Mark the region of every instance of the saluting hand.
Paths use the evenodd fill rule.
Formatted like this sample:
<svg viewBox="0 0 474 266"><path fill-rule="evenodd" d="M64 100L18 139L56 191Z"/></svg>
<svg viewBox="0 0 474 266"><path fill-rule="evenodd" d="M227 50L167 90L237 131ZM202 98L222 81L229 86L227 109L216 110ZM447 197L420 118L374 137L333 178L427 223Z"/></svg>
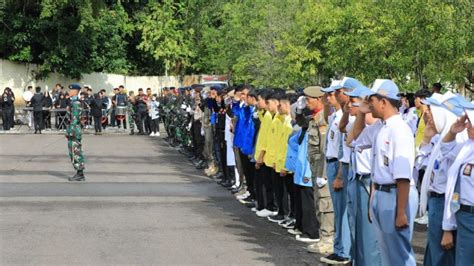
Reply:
<svg viewBox="0 0 474 266"><path fill-rule="evenodd" d="M346 113L350 113L350 108L348 103L344 104L343 108L343 112Z"/></svg>
<svg viewBox="0 0 474 266"><path fill-rule="evenodd" d="M364 114L370 113L371 112L369 106L369 104L367 100L362 100L364 101L361 101L359 108L359 112L363 113Z"/></svg>
<svg viewBox="0 0 474 266"><path fill-rule="evenodd" d="M424 133L424 137L426 137L430 139L438 133L435 126L434 122L431 116L428 116L428 117L425 122L426 126L425 127ZM426 114L425 115L426 117Z"/></svg>
<svg viewBox="0 0 474 266"><path fill-rule="evenodd" d="M451 126L450 131L451 133L456 134L462 132L466 127L467 129L467 116L466 114L457 119L457 121Z"/></svg>

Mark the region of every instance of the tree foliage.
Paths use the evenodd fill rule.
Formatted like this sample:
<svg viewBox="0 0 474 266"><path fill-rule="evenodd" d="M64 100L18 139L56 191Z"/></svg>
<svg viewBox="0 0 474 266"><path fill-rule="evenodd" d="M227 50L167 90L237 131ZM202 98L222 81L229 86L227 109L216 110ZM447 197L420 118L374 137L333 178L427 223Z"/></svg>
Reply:
<svg viewBox="0 0 474 266"><path fill-rule="evenodd" d="M97 0L4 0L0 6L0 57L14 61L38 63L40 67L36 77L40 78L54 71L73 77L94 71L99 71L133 75L179 75L195 73L228 74L234 82L247 82L259 86L297 87L312 84L328 84L330 79L347 75L354 76L368 84L376 78L392 78L405 90L413 90L433 82L441 82L471 88L474 81L474 21L472 0L445 1L401 0L396 1L282 0L181 0L141 1Z"/></svg>

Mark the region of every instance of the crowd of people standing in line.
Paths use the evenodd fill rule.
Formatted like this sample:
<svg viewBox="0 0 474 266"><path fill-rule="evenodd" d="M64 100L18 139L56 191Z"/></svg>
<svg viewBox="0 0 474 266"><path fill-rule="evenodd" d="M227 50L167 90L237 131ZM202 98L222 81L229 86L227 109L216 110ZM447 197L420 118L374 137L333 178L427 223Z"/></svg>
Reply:
<svg viewBox="0 0 474 266"><path fill-rule="evenodd" d="M130 128L130 134L159 136L159 103L157 100L157 95L151 93L151 88L146 88L146 95L141 87L137 95L132 91L127 93L123 85L113 89L113 95L108 96L105 89L101 89L95 94L91 86L85 85L81 90L79 94L82 110L81 116L82 126L85 128L94 128L96 134L101 134L106 127L115 127L127 129L127 121ZM27 114L29 121L29 126L35 130L34 133L39 133L43 130L52 128L51 120L52 118L52 112L56 113L55 118L55 128L59 130L65 130L70 120L67 109L70 105L70 98L68 93L61 84L56 84L51 93L48 90L42 91L41 87L35 87L34 92L32 86L28 86L27 91L31 92L32 98L24 101L29 111ZM0 102L2 112L3 130L9 130L14 127L15 123L14 119L15 115L15 97L12 90L7 87L2 95ZM139 132L134 132L136 127Z"/></svg>
<svg viewBox="0 0 474 266"><path fill-rule="evenodd" d="M424 265L474 265L474 200L472 192L474 188L474 131L471 124L474 119L474 105L462 96L448 92L441 94L441 84L434 83L432 90L422 89L413 94L402 94L392 80L376 79L370 89L354 78L346 77L341 80L334 80L329 87L311 86L299 92L277 89L256 89L246 85L229 87L196 85L178 90L165 89L161 102L165 110L180 109L174 112L163 112L163 121L168 134L167 141L181 150L200 170L236 195L236 199L250 208L258 216L278 224L294 235L296 240L306 243L308 252L323 254L321 261L330 264L375 265L416 265L414 250L411 244L417 212L421 224L426 219L429 225ZM190 142L184 137L187 133L191 136ZM429 220L424 217L429 209ZM177 135L175 131L186 133Z"/></svg>
<svg viewBox="0 0 474 266"><path fill-rule="evenodd" d="M345 77L341 80L335 80L327 87L312 86L300 91L286 91L278 88L256 89L248 85L227 87L219 85L206 86L197 84L181 89L165 88L159 98L148 90L139 89L136 97L132 91L127 94L123 86L114 89L114 97L105 97L105 89L92 95L92 88L85 86L79 94L81 109L91 111L97 135L103 126L103 110L111 106L111 124L126 127L125 119L113 122L120 115L128 115L131 135L136 127L139 135L159 136L159 119L161 118L168 135L166 140L186 154L196 167L236 195L237 200L251 209L256 215L281 226L297 240L308 244L307 251L324 255L320 261L331 264L376 265L416 265L412 241L415 218L419 212L418 223L429 223L424 265L474 265L474 129L474 104L462 96L449 92L441 93L441 84L435 83L431 91L422 89L413 94L400 94L398 87L392 80L376 79L370 89L354 78ZM54 92L52 97L42 93L38 86L29 104L33 109L36 131L41 131L43 110L49 96L53 105L67 108L67 96L58 85L60 93ZM3 121L9 126L13 93L7 88L2 96ZM119 107L127 107L129 111L125 114ZM87 115L82 127L90 123Z"/></svg>

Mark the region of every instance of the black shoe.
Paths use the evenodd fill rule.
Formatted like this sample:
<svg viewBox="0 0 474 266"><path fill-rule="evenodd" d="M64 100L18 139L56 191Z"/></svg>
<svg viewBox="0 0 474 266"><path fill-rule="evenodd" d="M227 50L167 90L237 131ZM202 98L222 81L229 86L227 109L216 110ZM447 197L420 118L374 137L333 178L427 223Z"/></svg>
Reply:
<svg viewBox="0 0 474 266"><path fill-rule="evenodd" d="M207 163L203 161L201 162L203 163L201 163L196 166L196 170L197 169L199 170L207 168Z"/></svg>
<svg viewBox="0 0 474 266"><path fill-rule="evenodd" d="M231 193L234 194L238 193L242 188L242 186L238 186L240 187L236 187L235 189L231 190Z"/></svg>
<svg viewBox="0 0 474 266"><path fill-rule="evenodd" d="M349 258L345 258L335 254L332 254L326 257L323 257L320 259L322 263L323 262L333 265L341 265L348 264L351 262Z"/></svg>
<svg viewBox="0 0 474 266"><path fill-rule="evenodd" d="M37 131L35 130L34 134L37 134Z"/></svg>
<svg viewBox="0 0 474 266"><path fill-rule="evenodd" d="M229 188L233 186L235 184L233 182L229 181L221 185L225 188Z"/></svg>
<svg viewBox="0 0 474 266"><path fill-rule="evenodd" d="M256 202L252 200L252 201L245 203L243 205L249 208L253 208L257 206Z"/></svg>
<svg viewBox="0 0 474 266"><path fill-rule="evenodd" d="M223 172L219 172L211 177L214 179L222 179L224 177L222 173Z"/></svg>
<svg viewBox="0 0 474 266"><path fill-rule="evenodd" d="M201 159L195 159L197 160L193 161L193 165L196 166L200 165L204 163L205 163L205 161Z"/></svg>
<svg viewBox="0 0 474 266"><path fill-rule="evenodd" d="M274 215L276 216L271 216L267 217L268 220L272 222L277 223L285 220L285 217L282 215Z"/></svg>
<svg viewBox="0 0 474 266"><path fill-rule="evenodd" d="M71 181L85 181L85 177L82 170L78 170L76 174L72 177L69 177L68 180Z"/></svg>

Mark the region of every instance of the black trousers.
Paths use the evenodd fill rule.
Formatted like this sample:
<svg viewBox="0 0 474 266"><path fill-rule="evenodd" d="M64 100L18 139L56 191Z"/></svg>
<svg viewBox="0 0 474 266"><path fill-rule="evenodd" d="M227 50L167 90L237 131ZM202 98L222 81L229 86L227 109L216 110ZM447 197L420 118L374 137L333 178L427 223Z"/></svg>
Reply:
<svg viewBox="0 0 474 266"><path fill-rule="evenodd" d="M303 234L312 238L319 238L319 231L320 225L316 218L315 212L314 197L313 188L311 187L300 186L295 184L295 202L296 200L295 217L296 221L295 228L299 229Z"/></svg>
<svg viewBox="0 0 474 266"><path fill-rule="evenodd" d="M148 115L146 111L139 111L137 114L137 128L140 134L144 132L144 123Z"/></svg>
<svg viewBox="0 0 474 266"><path fill-rule="evenodd" d="M272 180L271 169L263 164L260 169L256 170L256 194L257 200L258 210L267 209L272 211L276 210L274 199Z"/></svg>
<svg viewBox="0 0 474 266"><path fill-rule="evenodd" d="M110 122L109 122L112 127L115 127L116 125L116 112L115 108L113 108L110 115Z"/></svg>
<svg viewBox="0 0 474 266"><path fill-rule="evenodd" d="M96 116L92 117L94 118L94 126L96 134L98 132L102 132L102 127L101 122L102 116Z"/></svg>
<svg viewBox="0 0 474 266"><path fill-rule="evenodd" d="M151 122L151 130L154 134L155 133L159 132L159 118L155 118L157 119L152 119Z"/></svg>
<svg viewBox="0 0 474 266"><path fill-rule="evenodd" d="M42 110L40 111L35 111L33 112L34 120L34 124L35 132L37 131L41 131L43 127L43 112Z"/></svg>
<svg viewBox="0 0 474 266"><path fill-rule="evenodd" d="M255 163L250 160L249 156L244 154L239 150L239 154L241 161L246 183L247 185L247 189L250 194L251 199L255 199L257 198L255 188L255 176L256 174Z"/></svg>
<svg viewBox="0 0 474 266"><path fill-rule="evenodd" d="M203 136L201 134L201 123L198 119L197 121L193 121L193 123L192 128L193 126L192 132L195 150L195 153L199 158L204 159L203 151L204 151L205 140Z"/></svg>
<svg viewBox="0 0 474 266"><path fill-rule="evenodd" d="M49 111L43 111L43 125L44 127L42 128L51 128L51 112Z"/></svg>
<svg viewBox="0 0 474 266"><path fill-rule="evenodd" d="M288 173L284 178L286 191L289 196L290 203L288 205L290 208L290 212L289 210L288 216L292 218L296 218L295 217L294 213L296 208L296 203L294 190L295 190L294 186L295 186L292 173Z"/></svg>
<svg viewBox="0 0 474 266"><path fill-rule="evenodd" d="M223 175L223 180L229 180L229 173L227 165L227 147L225 139L225 131L218 129L217 128L216 135L217 144L219 151L219 162L221 171Z"/></svg>
<svg viewBox="0 0 474 266"><path fill-rule="evenodd" d="M13 111L13 109L4 109L3 108L2 113L3 129L6 130L10 130L10 127L11 129L13 123L11 114Z"/></svg>
<svg viewBox="0 0 474 266"><path fill-rule="evenodd" d="M145 132L148 134L150 134L152 130L151 124L151 120L152 120L150 116L149 116L147 112L147 116L145 118Z"/></svg>
<svg viewBox="0 0 474 266"><path fill-rule="evenodd" d="M273 185L275 197L275 201L278 207L278 214L284 216L288 215L290 210L288 197L289 193L287 191L286 186L286 182L287 176L283 177L278 173L274 171L272 171L273 181Z"/></svg>

